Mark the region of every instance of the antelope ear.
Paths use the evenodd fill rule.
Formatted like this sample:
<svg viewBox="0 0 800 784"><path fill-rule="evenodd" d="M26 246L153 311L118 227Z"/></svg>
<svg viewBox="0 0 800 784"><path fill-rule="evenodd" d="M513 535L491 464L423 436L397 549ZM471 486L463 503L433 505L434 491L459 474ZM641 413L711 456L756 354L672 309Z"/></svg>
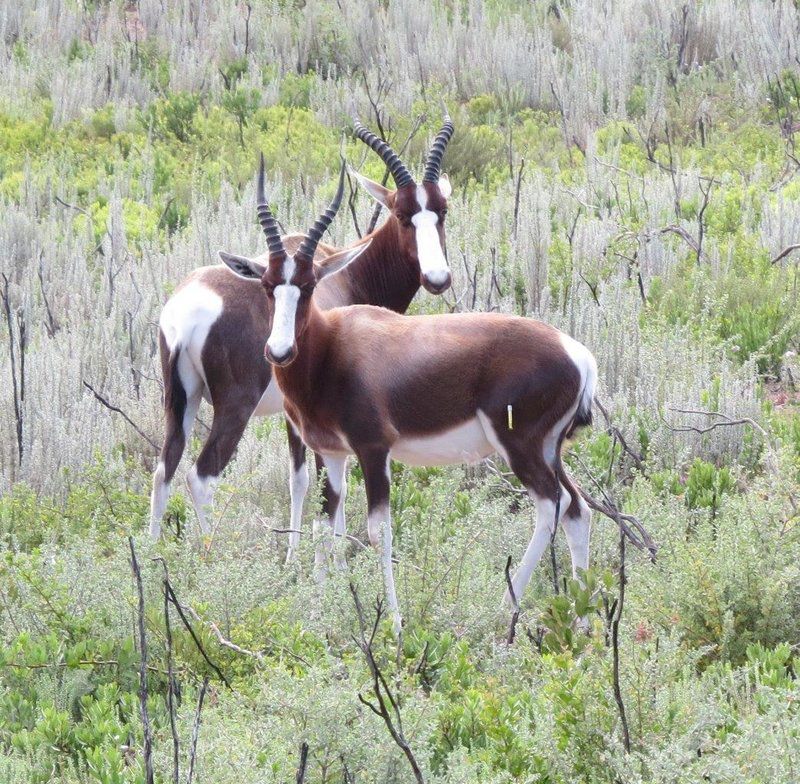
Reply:
<svg viewBox="0 0 800 784"><path fill-rule="evenodd" d="M357 172L350 167L348 167L350 174L354 176L362 187L367 191L372 198L385 207L390 208L389 197L393 192L382 185L373 181Z"/></svg>
<svg viewBox="0 0 800 784"><path fill-rule="evenodd" d="M247 279L261 279L267 267L259 263L246 257L227 253L223 251L218 251L221 260L226 264L228 268L238 276Z"/></svg>
<svg viewBox="0 0 800 784"><path fill-rule="evenodd" d="M339 272L361 255L371 245L372 239L354 248L346 249L333 254L327 258L323 264L314 264L314 270L317 281Z"/></svg>
<svg viewBox="0 0 800 784"><path fill-rule="evenodd" d="M451 196L452 192L452 186L449 179L448 175L443 173L438 180L438 184L440 192L443 198L447 199Z"/></svg>

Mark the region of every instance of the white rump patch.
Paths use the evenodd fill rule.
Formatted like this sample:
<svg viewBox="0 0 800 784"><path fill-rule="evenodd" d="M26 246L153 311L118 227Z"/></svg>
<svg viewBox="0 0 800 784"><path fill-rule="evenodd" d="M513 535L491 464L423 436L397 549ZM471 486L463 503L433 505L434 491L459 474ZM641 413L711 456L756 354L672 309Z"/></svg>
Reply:
<svg viewBox="0 0 800 784"><path fill-rule="evenodd" d="M182 351L178 361L178 371L188 397L192 398L197 394L198 388L207 389L202 360L202 352L210 329L223 312L223 300L217 293L203 284L201 280L195 280L177 291L167 302L162 310L159 320L159 325L170 351L180 346Z"/></svg>
<svg viewBox="0 0 800 784"><path fill-rule="evenodd" d="M276 287L274 291L275 307L272 329L267 344L272 354L277 357L286 356L295 344L295 318L300 294L300 290L297 286L284 284Z"/></svg>
<svg viewBox="0 0 800 784"><path fill-rule="evenodd" d="M552 465L555 460L560 437L581 406L591 407L597 379L597 369L596 362L592 354L585 346L564 333L558 333L563 347L580 374L580 390L575 402L553 427L543 441L543 455L548 465Z"/></svg>
<svg viewBox="0 0 800 784"><path fill-rule="evenodd" d="M425 188L417 185L416 194L421 210L412 216L411 221L416 229L417 250L421 273L427 280L435 286L441 286L446 282L450 274L441 244L437 227L439 218L435 212L426 209L428 198Z"/></svg>
<svg viewBox="0 0 800 784"><path fill-rule="evenodd" d="M197 280L178 290L166 303L159 318L159 324L170 350L174 349L177 344L188 346L190 338L205 340L210 328L223 311L223 299L215 292Z"/></svg>
<svg viewBox="0 0 800 784"><path fill-rule="evenodd" d="M595 358L586 346L564 333L559 333L562 345L577 368L581 376L581 390L580 407L584 410L590 409L595 393L598 372Z"/></svg>
<svg viewBox="0 0 800 784"><path fill-rule="evenodd" d="M427 466L477 462L496 452L496 447L488 438L482 423L483 417L475 417L451 429L435 435L412 438L401 438L393 444L390 454L392 458L410 465L423 465Z"/></svg>

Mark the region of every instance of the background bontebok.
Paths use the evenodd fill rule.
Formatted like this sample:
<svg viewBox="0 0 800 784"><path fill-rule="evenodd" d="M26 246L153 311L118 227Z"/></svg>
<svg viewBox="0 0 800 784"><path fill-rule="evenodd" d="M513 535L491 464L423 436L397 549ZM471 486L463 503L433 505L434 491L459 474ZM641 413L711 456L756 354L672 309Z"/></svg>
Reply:
<svg viewBox="0 0 800 784"><path fill-rule="evenodd" d="M797 643L800 638L800 460L798 263L800 259L800 11L792 0L682 0L395 2L308 0L304 3L19 0L0 13L0 782L129 782L191 779L218 782L593 782L793 781L799 777ZM158 323L161 310L190 275L218 262L217 250L256 256L265 246L254 212L257 156L264 151L268 202L285 235L306 230L335 193L340 152L349 162L342 205L319 247L346 248L406 216L377 207L397 186L382 157L352 135L354 115L393 150L417 181L443 121L443 103L456 129L442 159L452 190L442 239L452 285L438 296L424 290L393 306L412 315L496 313L538 318L590 348L597 361L599 410L564 455L565 469L594 501L589 573L574 583L566 537L549 539L516 615L499 603L534 531L536 508L502 459L462 466L392 466L393 569L404 626L399 646L386 610L379 557L369 545L364 477L354 465L337 495L347 497L346 569L330 568L324 584L315 580L314 520L325 533L332 497L311 471L305 512L292 514L286 468L293 463L281 416L249 421L218 482L204 535L183 480L209 440L216 411L201 401L154 544L149 536L151 479L165 436ZM643 540L639 523L657 547L656 564L618 530ZM464 380L454 373L444 380L455 393Z"/></svg>

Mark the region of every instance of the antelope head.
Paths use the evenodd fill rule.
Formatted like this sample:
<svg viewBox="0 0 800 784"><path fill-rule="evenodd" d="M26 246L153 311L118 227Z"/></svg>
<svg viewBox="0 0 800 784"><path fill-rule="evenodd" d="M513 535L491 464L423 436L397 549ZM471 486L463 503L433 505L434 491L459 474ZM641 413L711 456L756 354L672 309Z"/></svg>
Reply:
<svg viewBox="0 0 800 784"><path fill-rule="evenodd" d="M428 152L422 182L418 185L407 168L390 146L365 128L357 119L354 123L354 134L382 157L389 169L396 187L391 190L355 172L354 173L361 184L374 199L387 208L397 221L402 252L418 266L421 285L432 294L441 294L451 286L451 275L445 254L445 241L444 224L447 211L447 201L453 190L446 174L441 174L441 163L447 145L455 129L448 115Z"/></svg>
<svg viewBox="0 0 800 784"><path fill-rule="evenodd" d="M336 193L330 205L315 222L293 254L288 254L282 242L278 225L270 210L265 194L264 154L261 155L257 187L257 215L267 240L269 255L267 265L246 257L220 252L221 259L235 274L247 279L259 279L267 295L270 332L264 351L266 359L276 366L289 365L297 356L297 338L303 333L308 322L310 300L317 283L325 277L341 270L369 247L370 241L329 255L324 266L315 264L313 260L318 243L339 209L343 197L345 166L343 161Z"/></svg>

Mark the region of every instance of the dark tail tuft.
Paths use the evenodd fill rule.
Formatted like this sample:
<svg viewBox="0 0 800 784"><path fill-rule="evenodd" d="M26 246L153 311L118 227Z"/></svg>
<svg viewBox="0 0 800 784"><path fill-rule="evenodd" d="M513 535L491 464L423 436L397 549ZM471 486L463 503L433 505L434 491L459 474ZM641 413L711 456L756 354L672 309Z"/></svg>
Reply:
<svg viewBox="0 0 800 784"><path fill-rule="evenodd" d="M593 422L593 417L591 407L584 409L580 406L567 432L566 438L571 438L578 428L591 426Z"/></svg>
<svg viewBox="0 0 800 784"><path fill-rule="evenodd" d="M166 438L162 452L162 459L165 465L165 481L170 481L176 469L185 445L185 439L183 431L183 422L187 404L187 395L178 368L178 362L181 350L180 345L176 345L171 352L162 333L160 339L160 348L164 386L164 404L166 424Z"/></svg>
<svg viewBox="0 0 800 784"><path fill-rule="evenodd" d="M181 348L177 345L168 357L167 364L167 371L165 375L164 406L166 410L175 418L176 422L182 424L187 404L187 395L179 374L178 364Z"/></svg>

